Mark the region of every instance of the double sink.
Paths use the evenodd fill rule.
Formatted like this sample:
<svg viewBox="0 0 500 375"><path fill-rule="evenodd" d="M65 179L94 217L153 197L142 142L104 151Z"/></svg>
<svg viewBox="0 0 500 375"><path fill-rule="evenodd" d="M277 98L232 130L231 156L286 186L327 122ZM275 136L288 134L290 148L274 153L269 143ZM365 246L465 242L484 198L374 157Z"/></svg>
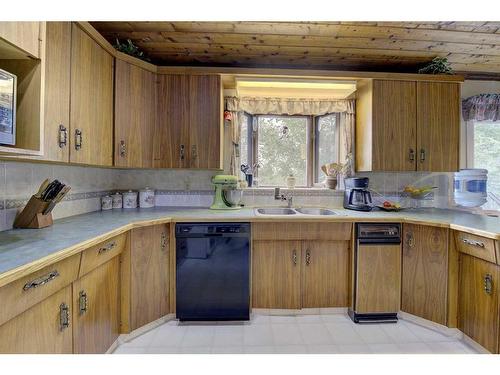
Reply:
<svg viewBox="0 0 500 375"><path fill-rule="evenodd" d="M267 207L269 208L257 208L256 211L257 215L269 216L290 215L298 215L296 214L309 215L322 216L337 215L334 211L328 209L322 208L309 207L297 208L290 208Z"/></svg>

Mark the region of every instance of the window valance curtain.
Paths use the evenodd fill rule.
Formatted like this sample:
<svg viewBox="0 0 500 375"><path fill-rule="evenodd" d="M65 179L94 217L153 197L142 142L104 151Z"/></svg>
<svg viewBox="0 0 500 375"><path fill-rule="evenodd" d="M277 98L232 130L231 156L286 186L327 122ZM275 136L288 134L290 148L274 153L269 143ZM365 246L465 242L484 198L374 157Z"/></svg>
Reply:
<svg viewBox="0 0 500 375"><path fill-rule="evenodd" d="M340 130L341 138L340 161L347 164L346 175L350 176L354 173L353 166L353 151L355 120L355 100L322 100L300 99L272 98L225 97L225 110L232 112L232 125L230 128L230 136L232 143L230 167L230 173L234 175L239 175L240 157L239 148L241 129L241 115L245 112L252 114L298 115L318 116L333 113L340 113Z"/></svg>
<svg viewBox="0 0 500 375"><path fill-rule="evenodd" d="M330 113L345 113L354 114L354 100L324 100L276 98L228 97L226 100L226 109L230 111L243 111L252 114L296 115L324 115Z"/></svg>
<svg viewBox="0 0 500 375"><path fill-rule="evenodd" d="M480 94L468 98L462 101L462 115L465 121L500 121L500 94Z"/></svg>

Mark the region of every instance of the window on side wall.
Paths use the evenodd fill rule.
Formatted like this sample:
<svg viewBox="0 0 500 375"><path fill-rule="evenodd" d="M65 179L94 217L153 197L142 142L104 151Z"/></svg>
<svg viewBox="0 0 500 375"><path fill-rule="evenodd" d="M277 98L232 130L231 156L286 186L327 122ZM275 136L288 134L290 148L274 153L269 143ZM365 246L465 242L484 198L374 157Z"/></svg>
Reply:
<svg viewBox="0 0 500 375"><path fill-rule="evenodd" d="M287 177L292 173L296 179L296 187L306 187L319 186L325 179L320 165L339 161L339 113L334 113L320 116L253 115L245 114L242 122L240 147L242 164L246 164L255 169L255 165L259 166L255 175L258 181L258 186L263 187L285 186Z"/></svg>
<svg viewBox="0 0 500 375"><path fill-rule="evenodd" d="M467 166L470 168L479 168L488 170L488 180L487 187L489 198L498 206L500 206L500 121L470 121L467 125Z"/></svg>

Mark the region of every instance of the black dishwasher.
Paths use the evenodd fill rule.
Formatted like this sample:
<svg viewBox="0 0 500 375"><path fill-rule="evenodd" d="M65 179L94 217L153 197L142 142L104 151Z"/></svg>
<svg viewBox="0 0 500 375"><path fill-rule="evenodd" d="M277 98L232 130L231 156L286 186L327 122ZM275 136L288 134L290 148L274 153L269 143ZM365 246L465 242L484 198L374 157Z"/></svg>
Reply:
<svg viewBox="0 0 500 375"><path fill-rule="evenodd" d="M182 321L242 320L249 320L250 278L250 223L183 223L176 225L176 317Z"/></svg>

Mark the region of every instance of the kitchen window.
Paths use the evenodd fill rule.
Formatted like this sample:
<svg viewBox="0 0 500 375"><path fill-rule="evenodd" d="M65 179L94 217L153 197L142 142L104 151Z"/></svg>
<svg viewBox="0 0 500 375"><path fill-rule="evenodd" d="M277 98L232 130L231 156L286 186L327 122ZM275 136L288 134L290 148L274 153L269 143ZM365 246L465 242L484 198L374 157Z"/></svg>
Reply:
<svg viewBox="0 0 500 375"><path fill-rule="evenodd" d="M500 121L467 121L467 166L470 168L479 168L488 170L488 180L487 187L489 200L497 206L500 206Z"/></svg>
<svg viewBox="0 0 500 375"><path fill-rule="evenodd" d="M325 180L320 165L339 161L339 113L333 113L322 116L250 115L245 113L242 120L240 145L241 163L254 168L259 187L285 186L287 175L293 174L296 179L296 187L310 187L317 186Z"/></svg>

